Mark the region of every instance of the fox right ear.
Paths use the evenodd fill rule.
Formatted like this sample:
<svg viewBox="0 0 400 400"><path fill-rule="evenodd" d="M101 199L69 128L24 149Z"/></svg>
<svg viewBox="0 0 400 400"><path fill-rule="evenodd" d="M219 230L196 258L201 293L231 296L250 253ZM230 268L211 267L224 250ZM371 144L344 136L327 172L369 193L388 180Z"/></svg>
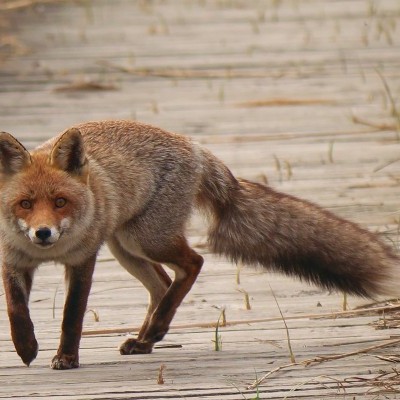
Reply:
<svg viewBox="0 0 400 400"><path fill-rule="evenodd" d="M6 132L0 132L0 173L6 175L10 175L18 172L31 163L31 157L29 153L21 143L10 134Z"/></svg>
<svg viewBox="0 0 400 400"><path fill-rule="evenodd" d="M50 155L50 164L80 179L84 182L86 182L88 178L88 161L86 157L82 135L77 128L70 128L64 132L55 144Z"/></svg>

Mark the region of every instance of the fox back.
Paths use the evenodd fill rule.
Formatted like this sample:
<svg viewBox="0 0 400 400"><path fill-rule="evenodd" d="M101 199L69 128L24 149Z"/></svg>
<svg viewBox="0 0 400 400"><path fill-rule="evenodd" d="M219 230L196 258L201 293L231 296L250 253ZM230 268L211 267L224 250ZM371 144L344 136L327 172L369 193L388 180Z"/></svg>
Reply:
<svg viewBox="0 0 400 400"><path fill-rule="evenodd" d="M203 263L203 258L190 248L185 237L186 223L194 206L206 211L209 223L208 242L213 252L244 263L278 271L321 286L367 297L379 295L398 295L399 256L376 235L309 202L274 190L267 186L236 178L222 162L208 151L194 144L187 138L148 125L126 121L88 122L74 127L29 153L11 134L0 133L0 240L3 256L3 278L13 341L18 353L27 366L36 357L38 346L29 314L28 303L35 269L42 261L53 260L65 264L67 289L60 345L51 365L55 370L79 367L79 347L83 320L98 250L105 241L114 256L125 269L142 282L150 294L148 313L136 339L126 339L120 348L121 355L150 353L155 343L164 337L178 307L195 282ZM170 267L176 275L172 280L163 267Z"/></svg>

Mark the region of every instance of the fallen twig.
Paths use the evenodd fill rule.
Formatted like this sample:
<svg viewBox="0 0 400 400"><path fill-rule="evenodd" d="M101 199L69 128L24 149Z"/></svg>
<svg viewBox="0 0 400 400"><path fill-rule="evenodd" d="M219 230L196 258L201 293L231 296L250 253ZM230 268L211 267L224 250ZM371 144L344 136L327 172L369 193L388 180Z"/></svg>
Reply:
<svg viewBox="0 0 400 400"><path fill-rule="evenodd" d="M349 317L362 315L379 313L392 311L400 309L400 305L393 306L389 306L361 309L320 314L307 314L292 316L285 316L285 320L317 319L330 318ZM140 331L140 327L124 327L120 328L109 328L90 330L84 330L82 335L93 335L116 334L121 334ZM282 321L282 317L275 317L271 318L252 319L240 320L234 320L226 322L226 326L247 325L257 323ZM210 328L216 328L216 322L211 322L183 324L173 326L169 329Z"/></svg>

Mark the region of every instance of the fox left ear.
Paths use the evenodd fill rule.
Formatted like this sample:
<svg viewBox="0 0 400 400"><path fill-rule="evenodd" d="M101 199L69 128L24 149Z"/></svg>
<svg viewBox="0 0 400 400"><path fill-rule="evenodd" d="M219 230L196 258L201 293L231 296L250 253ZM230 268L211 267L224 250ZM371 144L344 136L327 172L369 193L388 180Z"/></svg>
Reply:
<svg viewBox="0 0 400 400"><path fill-rule="evenodd" d="M0 132L0 173L4 175L11 175L20 171L31 163L31 158L29 153L21 143L10 134L5 132Z"/></svg>
<svg viewBox="0 0 400 400"><path fill-rule="evenodd" d="M54 145L50 155L50 164L68 173L77 177L86 183L88 176L88 161L85 154L83 139L79 129L75 128L70 128L62 134L62 135Z"/></svg>

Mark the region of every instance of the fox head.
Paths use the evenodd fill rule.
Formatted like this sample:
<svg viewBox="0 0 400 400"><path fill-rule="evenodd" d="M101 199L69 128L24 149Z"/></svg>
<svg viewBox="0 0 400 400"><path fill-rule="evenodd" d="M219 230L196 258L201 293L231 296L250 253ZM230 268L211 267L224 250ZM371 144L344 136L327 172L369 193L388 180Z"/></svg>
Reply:
<svg viewBox="0 0 400 400"><path fill-rule="evenodd" d="M57 245L66 235L70 240L74 233L74 225L83 223L91 215L90 200L91 192L88 188L89 169L82 137L78 129L72 128L63 133L53 145L46 145L30 154L22 144L9 133L0 132L0 226L3 237L7 237L14 245L26 247L28 252L30 246L45 250Z"/></svg>

